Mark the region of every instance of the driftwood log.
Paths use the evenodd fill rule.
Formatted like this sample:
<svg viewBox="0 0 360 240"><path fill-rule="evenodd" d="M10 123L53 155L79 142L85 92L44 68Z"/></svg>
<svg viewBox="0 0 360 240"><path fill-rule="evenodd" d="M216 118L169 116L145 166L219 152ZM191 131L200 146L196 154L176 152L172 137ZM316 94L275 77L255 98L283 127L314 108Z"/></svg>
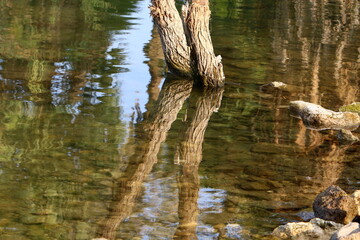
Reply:
<svg viewBox="0 0 360 240"><path fill-rule="evenodd" d="M150 8L152 17L160 35L166 63L170 71L181 75L190 76L198 80L203 86L220 87L224 85L225 78L221 61L221 56L215 56L210 34L209 25L209 21L211 13L208 0L190 0L182 9L182 20L175 6L175 0L152 0Z"/></svg>
<svg viewBox="0 0 360 240"><path fill-rule="evenodd" d="M312 103L301 101L291 101L290 104L290 110L291 114L302 119L302 120L306 126L311 129L322 130L328 129L343 130L341 129L352 131L358 128L360 124L360 117L357 113L347 112L337 112L330 110L324 108L318 105Z"/></svg>

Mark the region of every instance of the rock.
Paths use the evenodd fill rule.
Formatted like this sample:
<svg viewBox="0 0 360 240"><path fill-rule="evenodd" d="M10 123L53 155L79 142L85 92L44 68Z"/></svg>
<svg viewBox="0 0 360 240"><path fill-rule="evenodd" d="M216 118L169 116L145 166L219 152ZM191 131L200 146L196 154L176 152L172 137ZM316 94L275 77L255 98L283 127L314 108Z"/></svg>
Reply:
<svg viewBox="0 0 360 240"><path fill-rule="evenodd" d="M356 190L352 195L353 198L357 207L357 215L360 216L360 190Z"/></svg>
<svg viewBox="0 0 360 240"><path fill-rule="evenodd" d="M271 92L278 89L279 90L285 90L287 86L288 85L282 82L276 81L260 86L260 90L263 92Z"/></svg>
<svg viewBox="0 0 360 240"><path fill-rule="evenodd" d="M263 92L268 93L276 91L274 90L279 90L291 93L299 93L304 91L303 86L294 85L290 84L286 84L282 82L278 81L276 81L260 86L260 90Z"/></svg>
<svg viewBox="0 0 360 240"><path fill-rule="evenodd" d="M232 239L242 239L242 235L241 233L243 229L242 228L239 224L227 224L225 228L226 232L226 237Z"/></svg>
<svg viewBox="0 0 360 240"><path fill-rule="evenodd" d="M308 221L314 218L315 218L315 216L313 212L307 211L301 211L303 212L299 212L295 215L298 216L300 218L301 218L302 221Z"/></svg>
<svg viewBox="0 0 360 240"><path fill-rule="evenodd" d="M286 84L282 82L275 81L269 84L271 85L275 88L285 88L287 85Z"/></svg>
<svg viewBox="0 0 360 240"><path fill-rule="evenodd" d="M319 105L307 102L301 101L291 101L289 109L291 114L302 119L302 120L307 127L311 129L321 130L328 129L335 129L337 130L344 129L352 131L358 128L360 124L360 117L357 113L349 112L337 112L330 110L324 108Z"/></svg>
<svg viewBox="0 0 360 240"><path fill-rule="evenodd" d="M339 187L334 185L332 185L323 192L318 195L315 199L313 204L313 208L315 217L323 219L340 223L346 224L350 222L354 219L357 214L357 207L355 203L355 200Z"/></svg>
<svg viewBox="0 0 360 240"><path fill-rule="evenodd" d="M301 240L310 239L327 240L339 229L344 225L333 222L320 219L315 218L308 222L300 222L288 223L285 225L280 226L273 231L272 235L281 239L294 239Z"/></svg>
<svg viewBox="0 0 360 240"><path fill-rule="evenodd" d="M286 87L287 85L285 83L277 81L275 81L268 84L262 86L264 87L267 86L275 88L282 89Z"/></svg>
<svg viewBox="0 0 360 240"><path fill-rule="evenodd" d="M331 238L331 240L359 240L360 238L360 227L359 223L352 222L344 226L334 234Z"/></svg>
<svg viewBox="0 0 360 240"><path fill-rule="evenodd" d="M333 222L335 221L327 221L323 219L318 218L314 218L310 220L310 223L314 224L320 227L328 232L336 231L345 225L342 225L344 224Z"/></svg>

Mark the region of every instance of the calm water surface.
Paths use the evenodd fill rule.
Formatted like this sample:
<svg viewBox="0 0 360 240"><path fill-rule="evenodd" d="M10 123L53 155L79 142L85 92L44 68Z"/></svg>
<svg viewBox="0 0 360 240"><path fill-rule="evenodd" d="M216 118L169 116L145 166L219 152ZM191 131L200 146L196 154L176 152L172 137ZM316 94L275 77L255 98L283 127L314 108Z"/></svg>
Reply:
<svg viewBox="0 0 360 240"><path fill-rule="evenodd" d="M315 195L331 184L337 184L350 192L360 187L360 144L340 145L336 139L336 133L329 131L320 132L309 130L297 119L290 116L287 107L291 100L305 100L335 110L345 104L359 101L360 61L360 1L285 0L271 1L213 0L211 29L216 54L222 54L227 83L224 90L194 89L191 82L166 74L159 38L149 16L148 1L136 0L86 0L20 1L0 0L0 239L90 239L101 236L112 239L265 239L278 224L302 220L301 214L309 212ZM287 91L263 90L259 86L273 81L281 81L290 85Z"/></svg>

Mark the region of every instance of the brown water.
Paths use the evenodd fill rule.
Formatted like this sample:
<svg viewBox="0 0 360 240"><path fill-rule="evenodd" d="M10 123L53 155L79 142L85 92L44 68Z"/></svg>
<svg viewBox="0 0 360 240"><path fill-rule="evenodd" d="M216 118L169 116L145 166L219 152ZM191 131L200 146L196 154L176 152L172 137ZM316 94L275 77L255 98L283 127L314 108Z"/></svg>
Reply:
<svg viewBox="0 0 360 240"><path fill-rule="evenodd" d="M89 239L101 236L114 239L264 239L280 224L301 219L300 214L309 211L315 195L331 184L337 184L350 192L360 187L360 144L341 145L332 131L319 132L307 129L299 120L290 116L287 107L290 100L306 100L334 110L345 104L359 101L360 59L360 3L356 1L289 0L267 1L213 0L211 30L216 53L222 55L226 77L225 90L204 90L192 88L192 83L166 74L159 41L150 19L147 1L133 0L112 1L96 0L11 1L0 0L0 239ZM281 81L290 85L290 91L262 91L259 86L273 81Z"/></svg>

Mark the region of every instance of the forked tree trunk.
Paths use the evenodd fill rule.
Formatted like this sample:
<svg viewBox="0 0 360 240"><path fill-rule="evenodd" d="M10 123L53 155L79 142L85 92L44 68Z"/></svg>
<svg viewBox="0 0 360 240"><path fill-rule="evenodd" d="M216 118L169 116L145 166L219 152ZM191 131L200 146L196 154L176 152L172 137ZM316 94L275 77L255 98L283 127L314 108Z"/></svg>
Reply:
<svg viewBox="0 0 360 240"><path fill-rule="evenodd" d="M182 22L173 0L152 0L151 14L157 27L162 41L162 45L165 57L169 70L175 73L193 77L200 82L203 86L218 87L223 86L225 77L223 72L223 68L220 56L215 56L210 34L209 25L209 21L211 12L209 8L209 4L208 0L189 0L189 3L183 6L182 13L183 18Z"/></svg>

